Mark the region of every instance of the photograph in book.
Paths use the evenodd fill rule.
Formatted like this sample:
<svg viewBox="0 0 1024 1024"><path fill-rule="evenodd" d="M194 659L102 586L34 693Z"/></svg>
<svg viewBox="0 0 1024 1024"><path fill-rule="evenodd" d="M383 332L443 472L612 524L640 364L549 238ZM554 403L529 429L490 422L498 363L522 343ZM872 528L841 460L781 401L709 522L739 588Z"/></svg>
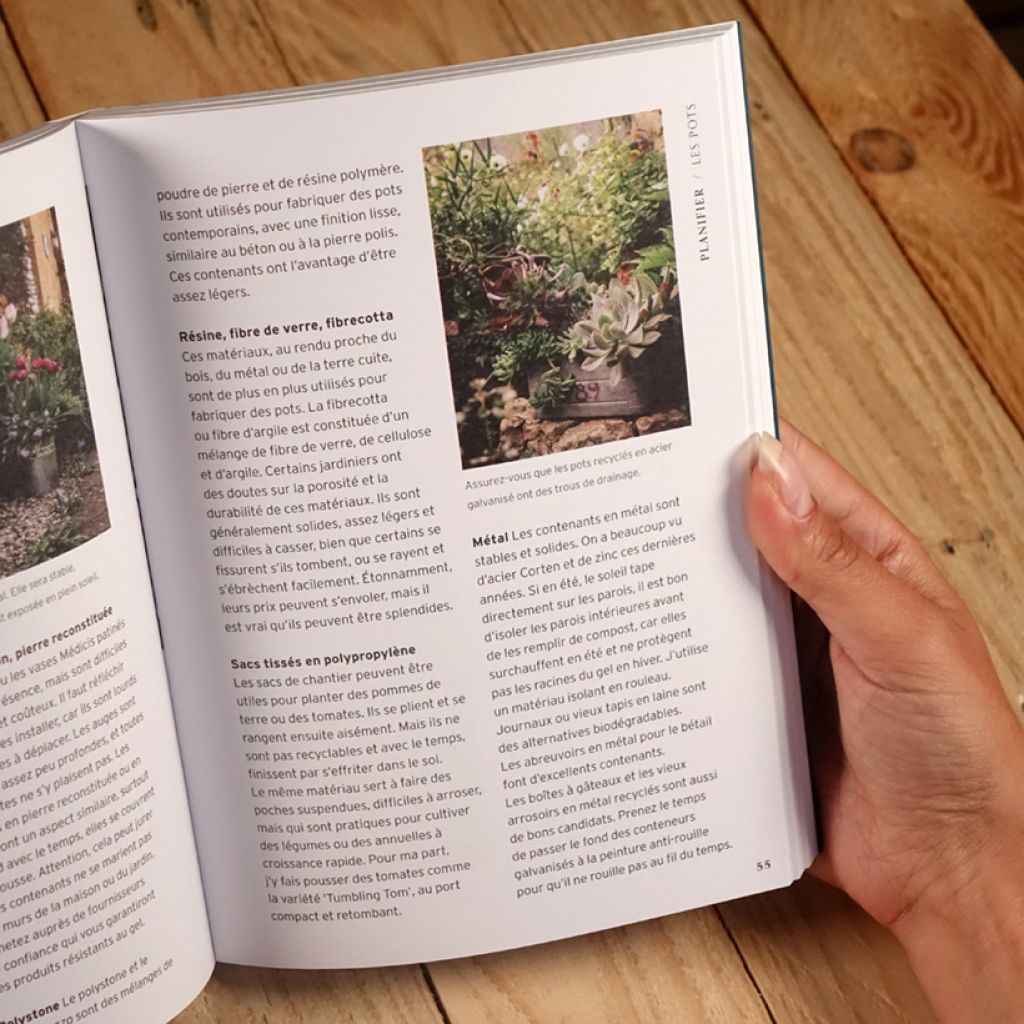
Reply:
<svg viewBox="0 0 1024 1024"><path fill-rule="evenodd" d="M653 110L520 133L428 147L423 155L454 405L463 465L467 469L585 447L690 425L690 417L676 259L661 111Z"/></svg>
<svg viewBox="0 0 1024 1024"><path fill-rule="evenodd" d="M108 530L110 524L93 431L73 312L71 307L55 211L46 209L0 227L0 579L41 564Z"/></svg>

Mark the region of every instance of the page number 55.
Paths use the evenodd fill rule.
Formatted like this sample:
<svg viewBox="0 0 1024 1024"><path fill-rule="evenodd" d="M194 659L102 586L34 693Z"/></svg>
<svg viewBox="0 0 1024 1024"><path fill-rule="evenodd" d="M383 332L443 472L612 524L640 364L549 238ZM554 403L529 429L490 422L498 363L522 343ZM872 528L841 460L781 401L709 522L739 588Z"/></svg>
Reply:
<svg viewBox="0 0 1024 1024"><path fill-rule="evenodd" d="M772 861L768 859L756 861L756 868L758 872L765 871L771 869L772 865Z"/></svg>

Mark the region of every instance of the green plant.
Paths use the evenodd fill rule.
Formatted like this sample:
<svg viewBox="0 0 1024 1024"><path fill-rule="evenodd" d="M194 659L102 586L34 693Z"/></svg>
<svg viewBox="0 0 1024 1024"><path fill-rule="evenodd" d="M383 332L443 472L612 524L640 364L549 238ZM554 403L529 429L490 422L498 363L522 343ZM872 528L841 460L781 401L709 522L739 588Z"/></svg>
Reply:
<svg viewBox="0 0 1024 1024"><path fill-rule="evenodd" d="M566 404L573 397L577 384L577 380L572 374L563 370L558 366L553 365L542 375L540 386L531 389L530 398L530 404L535 408L550 408Z"/></svg>
<svg viewBox="0 0 1024 1024"><path fill-rule="evenodd" d="M565 263L552 270L545 257L517 250L495 258L483 271L482 277L486 297L493 311L489 324L492 330L503 331L515 328L545 327L557 332L563 330L573 318L576 306L586 293L586 282L582 274L573 274Z"/></svg>
<svg viewBox="0 0 1024 1024"><path fill-rule="evenodd" d="M28 459L41 447L52 441L57 425L56 419L45 410L28 412L12 412L0 418L0 426L4 431L4 436L0 440L0 464L14 464L19 459Z"/></svg>
<svg viewBox="0 0 1024 1024"><path fill-rule="evenodd" d="M568 356L569 348L565 339L548 330L535 328L507 337L493 362L492 377L500 382L507 383L521 378L541 364L547 363L547 369L542 373L540 386L530 387L530 405L536 408L546 408L564 404L570 397L577 382L572 373L563 368L563 361Z"/></svg>
<svg viewBox="0 0 1024 1024"><path fill-rule="evenodd" d="M492 376L503 384L513 381L516 377L528 371L531 366L542 361L553 362L568 353L564 340L550 330L534 328L508 336L502 340L502 346L493 361Z"/></svg>
<svg viewBox="0 0 1024 1024"><path fill-rule="evenodd" d="M59 364L63 371L63 386L70 395L84 403L87 398L76 329L69 304L64 303L59 311L43 310L37 313L20 315L10 330L10 342L17 350L31 354L36 358L47 358Z"/></svg>
<svg viewBox="0 0 1024 1024"><path fill-rule="evenodd" d="M81 509L81 499L69 497L63 490L58 490L53 493L51 514L56 517L56 521L48 527L29 552L28 565L38 565L79 546L86 539L74 517Z"/></svg>
<svg viewBox="0 0 1024 1024"><path fill-rule="evenodd" d="M509 184L504 158L498 159L489 142L484 145L473 143L436 147L428 152L426 159L427 190L433 228L436 260L446 318L471 329L484 327L487 303L483 279L485 269L497 255L508 252L514 247L521 218L518 197Z"/></svg>
<svg viewBox="0 0 1024 1024"><path fill-rule="evenodd" d="M76 330L70 307L66 302L59 311L46 310L19 318L11 334L25 349L36 356L50 359L61 366L60 382L63 392L61 403L62 413L57 429L56 440L60 451L67 452L94 447L91 418Z"/></svg>
<svg viewBox="0 0 1024 1024"><path fill-rule="evenodd" d="M493 386L489 379L478 378L470 382L471 394L456 416L460 441L463 451L481 453L470 459L471 464L482 465L491 461L491 454L499 448L501 420L505 414L506 407L518 397L516 390L507 384Z"/></svg>
<svg viewBox="0 0 1024 1024"><path fill-rule="evenodd" d="M591 280L606 279L615 274L623 263L634 259L638 251L659 241L659 231L671 224L665 155L648 134L611 120L595 143L584 148L571 164L555 167L551 164L536 169L533 174L546 176L530 195L519 236L521 244L548 255L553 263L564 262Z"/></svg>
<svg viewBox="0 0 1024 1024"><path fill-rule="evenodd" d="M13 346L7 340L0 340L0 386L8 381L10 372L16 368L15 365L17 354ZM6 398L6 391L0 391L0 403ZM1 409L5 408L4 404L0 404Z"/></svg>
<svg viewBox="0 0 1024 1024"><path fill-rule="evenodd" d="M25 273L27 248L23 222L15 221L0 227L0 280L4 283L1 307L10 301L20 308L28 299L28 284Z"/></svg>
<svg viewBox="0 0 1024 1024"><path fill-rule="evenodd" d="M548 409L572 403L580 368L609 367L613 381L619 379L625 359L636 359L662 336L671 312L665 305L674 290L676 267L660 112L651 111L425 150L424 162L453 392L465 465L481 465L510 456L501 447L508 418L529 413L524 390L529 386L529 405Z"/></svg>
<svg viewBox="0 0 1024 1024"><path fill-rule="evenodd" d="M624 359L639 359L647 349L662 337L662 326L670 319L670 314L665 312L664 299L673 286L667 275L660 286L646 273L636 271L626 284L615 278L594 290L590 314L576 323L569 332L568 339L571 355L583 355L582 369L590 371L606 365L609 369L609 382L614 386L621 378Z"/></svg>
<svg viewBox="0 0 1024 1024"><path fill-rule="evenodd" d="M59 555L76 548L84 542L85 538L76 522L72 520L64 520L47 530L45 534L36 542L29 556L29 566L40 565Z"/></svg>
<svg viewBox="0 0 1024 1024"><path fill-rule="evenodd" d="M635 269L639 271L651 273L660 276L666 269L673 274L677 273L676 257L673 227L660 228L661 242L637 250L637 254L640 258Z"/></svg>

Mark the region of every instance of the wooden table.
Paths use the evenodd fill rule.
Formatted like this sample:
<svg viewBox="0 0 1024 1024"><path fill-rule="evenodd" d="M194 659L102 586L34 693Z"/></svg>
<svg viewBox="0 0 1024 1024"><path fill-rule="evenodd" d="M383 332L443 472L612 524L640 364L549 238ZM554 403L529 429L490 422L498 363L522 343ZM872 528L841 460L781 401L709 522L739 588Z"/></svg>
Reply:
<svg viewBox="0 0 1024 1024"><path fill-rule="evenodd" d="M0 33L0 134L11 135L87 107L192 98L442 65L732 19L744 21L779 394L784 413L835 453L914 529L980 617L1014 706L1024 708L1024 529L1024 85L961 0L629 0L465 0L90 0L3 0ZM235 1022L438 1024L649 1022L822 1022L932 1022L934 1018L896 943L840 894L806 880L788 890L553 945L421 967L345 972L282 972L224 967L178 1023Z"/></svg>

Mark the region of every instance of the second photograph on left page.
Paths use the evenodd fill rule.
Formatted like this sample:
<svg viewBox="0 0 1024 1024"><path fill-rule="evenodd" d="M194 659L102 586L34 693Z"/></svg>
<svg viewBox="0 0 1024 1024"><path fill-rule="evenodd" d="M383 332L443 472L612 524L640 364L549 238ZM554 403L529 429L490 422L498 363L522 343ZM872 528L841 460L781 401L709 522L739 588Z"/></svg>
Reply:
<svg viewBox="0 0 1024 1024"><path fill-rule="evenodd" d="M110 529L110 522L72 305L67 281L56 211L51 207L0 226L0 579L47 562Z"/></svg>
<svg viewBox="0 0 1024 1024"><path fill-rule="evenodd" d="M74 125L0 152L4 188L0 197L0 855L0 1021L100 1019L115 1024L169 1018L199 992L213 968L210 939L124 425Z"/></svg>

